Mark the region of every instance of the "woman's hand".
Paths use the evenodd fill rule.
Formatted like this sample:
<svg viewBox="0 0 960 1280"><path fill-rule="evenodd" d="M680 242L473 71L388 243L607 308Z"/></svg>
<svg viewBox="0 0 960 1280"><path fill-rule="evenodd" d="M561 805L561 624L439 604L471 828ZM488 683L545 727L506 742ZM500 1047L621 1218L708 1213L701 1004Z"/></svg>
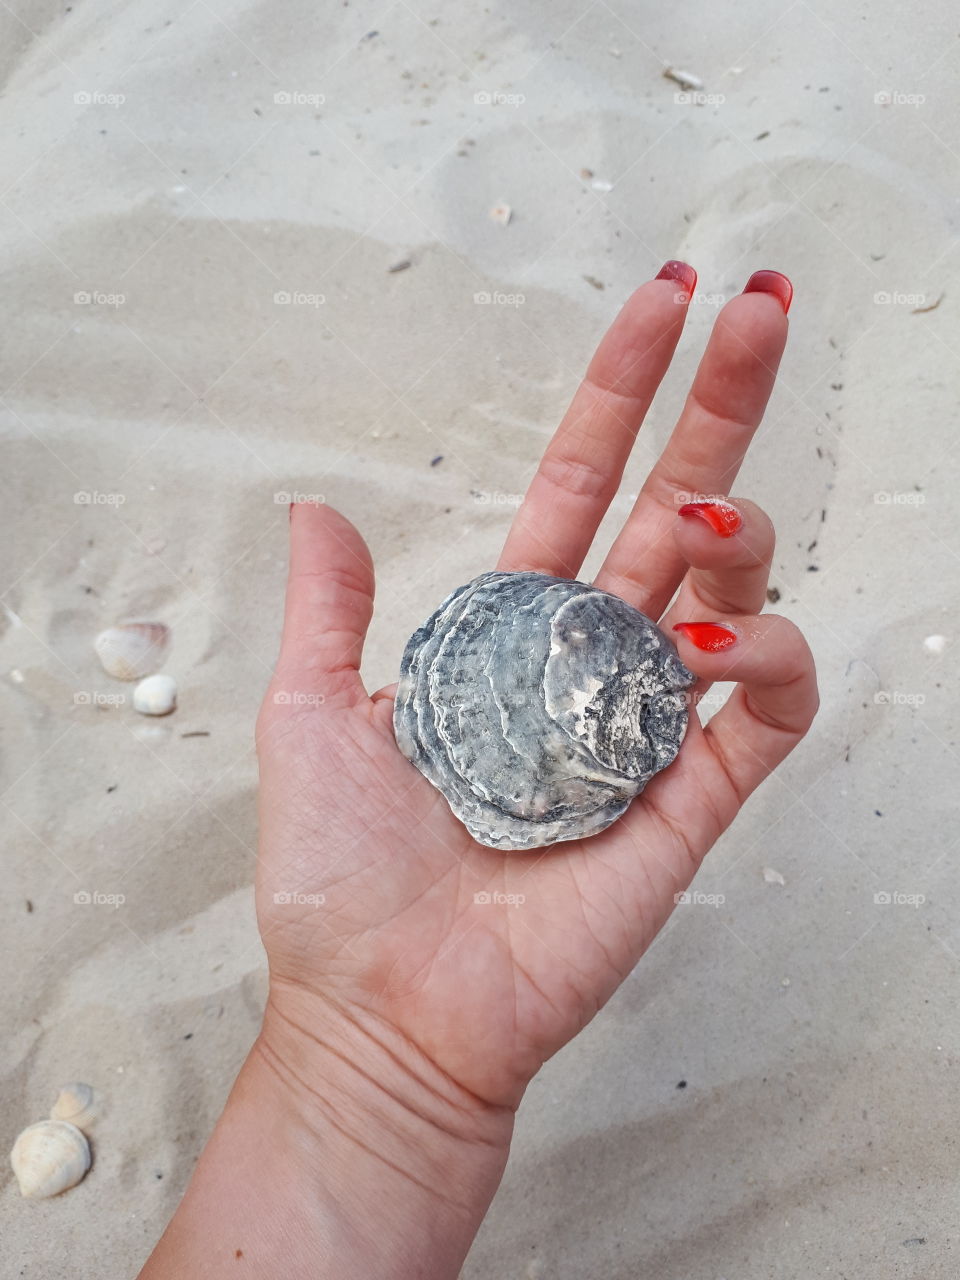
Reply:
<svg viewBox="0 0 960 1280"><path fill-rule="evenodd" d="M475 843L436 790L397 750L392 727L393 687L368 696L358 671L373 604L373 566L354 526L327 506L297 505L291 511L291 562L281 654L257 724L262 784L257 911L270 965L270 994L264 1028L253 1057L261 1080L272 1078L303 1126L344 1151L340 1178L357 1175L367 1191L342 1190L342 1229L359 1229L370 1197L397 1207L391 1221L399 1231L405 1215L439 1214L445 1249L432 1242L423 1271L385 1268L382 1275L454 1275L503 1169L513 1112L539 1066L586 1025L637 963L713 844L750 793L805 735L818 705L813 661L802 635L785 618L761 615L775 535L767 515L746 498L725 499L769 398L787 333L790 284L775 272L760 272L720 313L675 431L604 560L595 585L620 596L675 633L681 658L698 676L697 694L715 680L738 681L735 692L704 729L694 714L678 757L606 832L527 853L497 851ZM503 549L499 567L575 578L621 478L632 444L678 341L696 278L691 268L671 262L630 298L603 340L528 490ZM366 1257L364 1275L379 1275L379 1254Z"/></svg>

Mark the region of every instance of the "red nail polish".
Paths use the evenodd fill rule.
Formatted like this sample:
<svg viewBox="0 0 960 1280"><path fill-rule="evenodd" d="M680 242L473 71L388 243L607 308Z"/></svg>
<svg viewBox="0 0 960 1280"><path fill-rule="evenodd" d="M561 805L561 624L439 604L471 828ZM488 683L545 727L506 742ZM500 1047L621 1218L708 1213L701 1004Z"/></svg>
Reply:
<svg viewBox="0 0 960 1280"><path fill-rule="evenodd" d="M680 632L700 650L712 653L722 652L733 645L737 638L736 632L728 624L705 622L676 623L672 629Z"/></svg>
<svg viewBox="0 0 960 1280"><path fill-rule="evenodd" d="M742 526L742 517L738 510L731 504L719 500L690 502L686 503L678 509L678 515L687 518L697 518L706 522L719 537L728 538L734 535Z"/></svg>
<svg viewBox="0 0 960 1280"><path fill-rule="evenodd" d="M779 272L771 270L760 270L753 273L743 289L743 293L761 292L772 294L781 304L786 315L789 311L793 295L793 285L787 276Z"/></svg>
<svg viewBox="0 0 960 1280"><path fill-rule="evenodd" d="M685 292L691 297L695 289L698 277L696 270L688 264L677 260L669 260L664 265L655 278L676 281L682 285Z"/></svg>

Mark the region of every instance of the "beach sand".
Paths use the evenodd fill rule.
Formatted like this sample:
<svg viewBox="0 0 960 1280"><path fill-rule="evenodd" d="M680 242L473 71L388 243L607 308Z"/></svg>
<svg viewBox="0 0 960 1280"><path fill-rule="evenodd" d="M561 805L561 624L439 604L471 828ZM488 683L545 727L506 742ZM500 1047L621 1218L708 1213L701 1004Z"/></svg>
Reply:
<svg viewBox="0 0 960 1280"><path fill-rule="evenodd" d="M753 799L705 864L695 887L724 901L684 905L605 1011L535 1079L521 1110L511 1165L463 1273L470 1280L763 1280L767 1277L946 1277L956 1274L958 897L956 791L958 153L956 31L946 4L908 26L892 0L862 7L606 3L474 5L280 3L14 0L0 11L2 162L3 607L0 670L4 803L2 1142L47 1113L61 1082L88 1080L104 1099L91 1174L61 1198L27 1203L8 1172L0 1188L4 1276L86 1280L134 1275L171 1214L258 1026L266 978L250 892L256 838L253 721L278 648L290 495L321 495L359 524L378 562L378 601L364 668L371 689L394 678L404 639L449 590L493 564L517 500L601 333L632 289L675 256L701 273L687 331L586 572L590 572L667 435L717 309L760 266L785 270L797 287L782 378L735 492L760 502L777 521L776 608L805 628L818 658L824 705L810 738ZM95 659L91 641L104 626L133 616L170 625L180 708L161 722L138 717ZM697 73L706 96L690 101L661 72L668 63ZM502 201L513 209L506 226L488 215Z"/></svg>

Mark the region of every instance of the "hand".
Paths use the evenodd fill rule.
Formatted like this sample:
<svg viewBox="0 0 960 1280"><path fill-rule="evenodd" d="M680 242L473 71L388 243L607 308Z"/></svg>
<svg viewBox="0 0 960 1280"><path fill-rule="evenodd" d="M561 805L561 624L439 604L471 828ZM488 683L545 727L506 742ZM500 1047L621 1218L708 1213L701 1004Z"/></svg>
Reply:
<svg viewBox="0 0 960 1280"><path fill-rule="evenodd" d="M354 526L327 506L296 505L291 512L291 561L281 655L257 723L262 785L258 915L270 966L270 992L263 1027L184 1200L142 1276L151 1280L182 1275L233 1276L244 1259L256 1275L454 1278L501 1176L519 1098L541 1064L586 1025L633 967L746 797L801 739L816 712L817 694L811 654L797 630L784 618L761 616L774 537L769 519L750 501L689 506L678 495L725 496L766 406L786 337L790 286L783 276L764 271L721 312L676 428L595 580L676 632L681 658L698 676L698 694L719 678L740 683L704 730L694 714L679 756L605 833L527 853L502 853L475 843L438 793L396 748L392 725L394 685L368 697L358 671L373 604L373 569L368 551ZM619 482L633 441L676 347L696 276L676 262L632 295L603 341L535 476L506 541L499 567L575 578Z"/></svg>
<svg viewBox="0 0 960 1280"><path fill-rule="evenodd" d="M370 554L353 526L328 507L299 505L292 509L290 578L281 656L259 719L262 835L258 911L272 976L272 1005L281 1010L324 1006L364 1026L376 1024L481 1103L513 1108L539 1066L584 1027L638 961L713 844L748 796L805 734L818 705L812 657L798 630L782 617L761 616L775 535L767 515L744 498L718 513L735 532L718 536L699 507L678 516L678 494L726 495L763 413L785 341L784 277L765 271L753 279L782 292L745 291L721 311L679 421L596 577L596 585L620 596L671 630L677 623L722 622L721 647L704 653L702 629L676 632L681 659L701 678L698 693L718 678L741 683L705 730L694 714L677 762L654 779L618 822L597 837L525 853L495 851L473 841L439 794L395 748L392 719L394 685L369 697L357 672L374 599ZM498 567L575 578L618 484L635 436L678 343L695 275L681 264L667 264L679 279L659 278L636 290L608 332L542 461L506 541ZM475 901L481 891L523 896L522 907ZM322 897L322 907L275 901L284 891Z"/></svg>

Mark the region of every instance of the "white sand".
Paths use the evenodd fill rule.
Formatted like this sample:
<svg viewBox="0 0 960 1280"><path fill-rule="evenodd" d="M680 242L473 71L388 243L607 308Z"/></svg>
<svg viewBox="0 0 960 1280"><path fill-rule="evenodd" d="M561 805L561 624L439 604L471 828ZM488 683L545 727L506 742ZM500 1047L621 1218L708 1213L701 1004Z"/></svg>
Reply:
<svg viewBox="0 0 960 1280"><path fill-rule="evenodd" d="M957 450L957 200L960 183L955 22L945 3L906 18L890 0L865 8L708 4L327 5L202 0L12 4L0 10L3 286L4 606L0 677L5 785L3 1143L46 1111L63 1080L89 1080L108 1101L87 1181L53 1202L23 1202L9 1174L0 1191L5 1276L82 1279L133 1275L172 1211L256 1028L265 979L249 893L255 838L252 721L277 649L289 492L320 493L361 524L378 560L379 596L366 670L372 687L392 678L404 638L447 590L493 563L513 506L601 331L632 288L674 255L698 266L701 294L729 296L761 265L788 271L796 286L791 345L770 414L738 487L777 519L779 608L807 628L822 671L824 708L810 740L754 800L704 868L697 887L726 896L722 907L686 906L606 1010L530 1087L506 1180L464 1272L469 1280L945 1276L956 1223L957 922L956 819ZM173 626L180 709L160 723L75 698L126 692L101 674L90 645L100 627L128 616L158 616ZM702 297L609 523L612 529L669 428L716 307ZM663 63L693 69L723 102L677 103ZM934 312L873 300L878 292L937 300ZM122 907L74 904L75 892L126 895ZM876 892L925 895L923 906L874 905ZM524 295L522 305L474 303L479 292ZM323 305L273 302L279 292L325 295ZM486 216L498 200L515 210L506 228ZM475 103L479 93L524 95L524 102ZM923 647L931 633L948 637L941 655Z"/></svg>

